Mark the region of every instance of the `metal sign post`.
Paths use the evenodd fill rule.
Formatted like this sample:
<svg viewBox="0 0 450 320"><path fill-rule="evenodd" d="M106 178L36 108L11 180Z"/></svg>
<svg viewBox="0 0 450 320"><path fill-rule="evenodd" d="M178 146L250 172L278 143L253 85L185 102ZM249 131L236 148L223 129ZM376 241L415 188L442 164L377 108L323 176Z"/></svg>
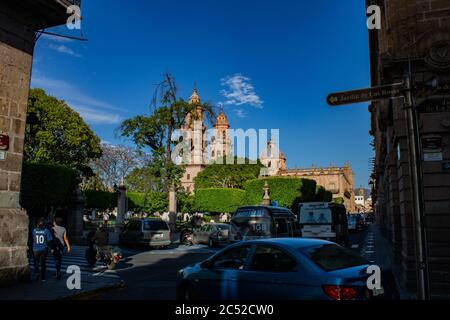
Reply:
<svg viewBox="0 0 450 320"><path fill-rule="evenodd" d="M415 101L412 95L411 80L411 73L405 79L405 114L407 122L408 138L410 160L410 171L413 190L414 214L415 252L416 250L416 264L417 282L418 298L421 300L428 300L429 298L427 249L426 244L426 234L424 226L424 214L422 187L421 153L420 146L420 136Z"/></svg>
<svg viewBox="0 0 450 320"><path fill-rule="evenodd" d="M416 262L417 282L419 299L424 300L429 299L428 271L426 236L424 221L424 215L422 187L421 155L420 148L420 135L418 125L417 112L412 94L411 81L411 71L402 83L397 83L389 85L356 90L333 93L327 97L327 103L331 106L336 106L354 103L366 102L383 99L405 97L405 114L408 126L408 137L410 160L409 158L410 166L411 180L413 188L414 214L414 221Z"/></svg>

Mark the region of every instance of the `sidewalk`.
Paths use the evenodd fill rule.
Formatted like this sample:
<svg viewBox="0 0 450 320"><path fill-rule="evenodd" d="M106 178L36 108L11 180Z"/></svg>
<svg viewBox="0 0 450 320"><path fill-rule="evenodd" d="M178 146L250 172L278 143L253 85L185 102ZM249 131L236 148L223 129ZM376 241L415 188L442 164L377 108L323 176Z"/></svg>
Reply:
<svg viewBox="0 0 450 320"><path fill-rule="evenodd" d="M377 265L383 270L390 269L392 270L397 281L397 285L399 290L401 300L412 300L416 299L414 294L406 291L398 280L401 275L401 269L399 265L394 264L394 257L391 243L385 238L384 238L379 229L378 225L372 224L369 228L366 239L365 239L363 248L361 250L361 254L367 258L368 260Z"/></svg>
<svg viewBox="0 0 450 320"><path fill-rule="evenodd" d="M49 272L48 276L48 280L44 283L33 281L18 284L11 287L0 288L0 300L51 300L74 299L80 299L91 294L119 288L124 286L124 282L119 278L114 278L91 275L81 275L81 289L69 290L66 285L67 279L69 275L63 275L63 279L58 281L52 277Z"/></svg>
<svg viewBox="0 0 450 320"><path fill-rule="evenodd" d="M44 283L34 281L35 275L33 271L34 258L29 257L30 275L30 281L19 283L10 287L0 288L0 300L51 300L73 298L92 293L101 290L107 290L123 286L123 282L118 274L113 271L109 271L99 263L93 268L88 265L85 256L85 246L73 246L70 254L65 253L62 262L62 280L56 280L53 276L56 270L54 258L51 255L47 257L47 281ZM81 285L81 289L69 290L66 284L68 278L71 274L67 274L67 269L71 266L76 266L80 269Z"/></svg>

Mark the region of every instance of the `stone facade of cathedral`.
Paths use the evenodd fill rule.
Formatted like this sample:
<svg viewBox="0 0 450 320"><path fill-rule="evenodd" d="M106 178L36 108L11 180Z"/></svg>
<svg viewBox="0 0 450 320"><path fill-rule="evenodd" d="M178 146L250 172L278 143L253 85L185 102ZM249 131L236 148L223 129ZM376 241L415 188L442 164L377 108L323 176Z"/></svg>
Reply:
<svg viewBox="0 0 450 320"><path fill-rule="evenodd" d="M209 163L215 162L222 163L224 157L233 157L234 153L233 142L230 136L230 125L224 112L219 113L211 130L207 133L203 111L200 107L196 109L197 114L195 117L191 115L187 115L183 130L187 133L185 137L189 142L190 152L185 166L186 170L181 180L181 184L185 191L189 193L193 193L195 186L194 179L205 167ZM341 167L337 167L331 166L327 168L317 167L298 169L288 169L286 165L286 156L279 150L277 145L273 141L269 141L266 149L261 152L259 156L260 161L266 167L262 171L262 176L277 176L296 177L315 180L318 185L322 186L333 193L333 198L341 197L348 211L353 212L356 210L353 174L351 167L348 163ZM189 99L189 103L194 104L200 104L201 100L195 87L193 93Z"/></svg>

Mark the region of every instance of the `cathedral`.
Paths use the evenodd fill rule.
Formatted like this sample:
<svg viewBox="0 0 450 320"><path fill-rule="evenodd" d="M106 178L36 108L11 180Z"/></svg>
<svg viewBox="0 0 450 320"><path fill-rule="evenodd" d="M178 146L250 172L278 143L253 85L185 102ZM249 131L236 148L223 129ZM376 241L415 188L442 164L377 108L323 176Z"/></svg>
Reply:
<svg viewBox="0 0 450 320"><path fill-rule="evenodd" d="M181 185L187 193L192 193L195 187L194 179L205 167L208 163L222 163L224 157L234 157L234 151L233 142L229 131L230 125L226 116L222 109L216 118L212 129L208 130L205 124L205 116L202 108L198 107L195 111L195 116L188 114L185 120L185 125L183 131L187 133L187 138L190 143L190 151L185 166L186 170L181 180ZM321 167L302 168L288 169L286 165L286 156L273 141L269 140L266 149L259 153L259 159L265 168L261 169L261 177L268 177L278 176L283 177L296 177L314 180L321 186L333 193L333 198L342 198L348 211L353 212L356 210L353 173L348 162L342 167L336 167L331 165L327 168ZM196 86L189 100L190 104L200 104L201 100L198 94Z"/></svg>
<svg viewBox="0 0 450 320"><path fill-rule="evenodd" d="M189 158L185 166L186 170L181 180L181 184L187 193L192 193L194 190L194 178L204 169L207 164L217 162L222 162L225 157L229 156L233 157L233 145L229 133L230 126L227 117L222 109L215 120L212 130L208 131L205 122L205 116L202 108L198 107L195 112L198 114L194 117L190 114L186 115L184 130L187 133L186 138L191 141ZM193 92L189 99L189 103L199 105L201 101L195 86Z"/></svg>

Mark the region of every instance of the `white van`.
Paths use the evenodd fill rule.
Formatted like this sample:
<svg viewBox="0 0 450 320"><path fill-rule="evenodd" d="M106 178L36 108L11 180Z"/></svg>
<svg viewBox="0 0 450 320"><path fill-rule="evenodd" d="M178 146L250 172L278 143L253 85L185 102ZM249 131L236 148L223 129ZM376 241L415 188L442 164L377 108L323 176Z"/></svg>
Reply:
<svg viewBox="0 0 450 320"><path fill-rule="evenodd" d="M318 238L332 241L342 245L348 245L348 227L347 216L345 206L340 204L324 202L313 202L309 203L300 203L298 211L298 222L302 238Z"/></svg>

